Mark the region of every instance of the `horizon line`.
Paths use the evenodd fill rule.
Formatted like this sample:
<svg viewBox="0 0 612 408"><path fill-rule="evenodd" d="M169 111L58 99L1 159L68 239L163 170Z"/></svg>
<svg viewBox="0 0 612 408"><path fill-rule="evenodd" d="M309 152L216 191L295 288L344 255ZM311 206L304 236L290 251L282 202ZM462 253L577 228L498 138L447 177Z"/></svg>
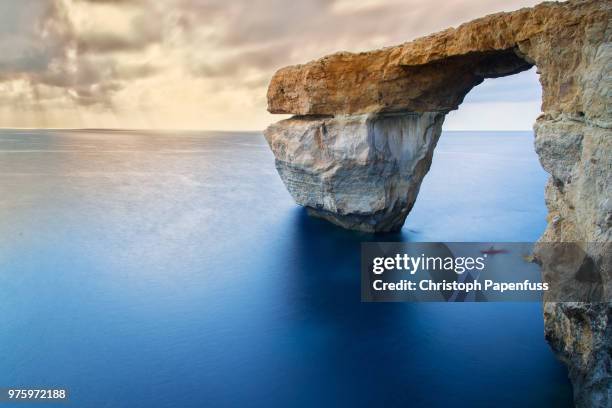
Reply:
<svg viewBox="0 0 612 408"><path fill-rule="evenodd" d="M244 130L238 129L234 130L222 129L218 129L172 128L99 128L93 127L89 128L49 127L0 127L0 130L49 130L72 131L143 131L151 131L170 132L174 131L183 132L224 132L233 133L237 132L256 133L262 133L264 129L254 130ZM442 129L442 131L463 132L491 131L502 132L514 132L533 131L532 127L531 129Z"/></svg>

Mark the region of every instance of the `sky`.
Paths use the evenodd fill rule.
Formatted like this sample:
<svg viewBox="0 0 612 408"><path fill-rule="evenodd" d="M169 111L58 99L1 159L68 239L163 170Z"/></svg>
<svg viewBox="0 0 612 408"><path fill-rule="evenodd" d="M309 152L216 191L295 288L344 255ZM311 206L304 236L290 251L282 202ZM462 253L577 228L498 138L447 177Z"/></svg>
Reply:
<svg viewBox="0 0 612 408"><path fill-rule="evenodd" d="M360 51L398 44L493 12L514 10L539 3L529 0L137 0L13 0L0 2L0 128L124 128L157 129L259 130L284 116L268 114L266 110L266 88L273 73L283 66L305 62L336 51ZM444 128L448 130L515 130L530 129L540 110L541 92L535 69L514 76L485 81L471 92L459 109L448 115Z"/></svg>

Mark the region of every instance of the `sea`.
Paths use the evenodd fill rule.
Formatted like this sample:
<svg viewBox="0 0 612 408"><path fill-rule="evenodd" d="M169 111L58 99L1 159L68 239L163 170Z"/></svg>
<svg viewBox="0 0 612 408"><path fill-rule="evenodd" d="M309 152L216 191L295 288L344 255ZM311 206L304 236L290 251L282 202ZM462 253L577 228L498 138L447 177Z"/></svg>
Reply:
<svg viewBox="0 0 612 408"><path fill-rule="evenodd" d="M544 338L541 303L361 303L360 298L360 243L367 241L438 241L521 242L537 240L547 224L543 190L547 179L533 148L533 132L444 132L416 203L400 233L376 235L347 231L310 216L290 198L275 170L274 158L260 132L118 131L94 130L0 130L0 387L67 389L70 402L45 404L60 407L376 407L571 407L572 392L565 367L557 360ZM16 407L41 406L22 402Z"/></svg>

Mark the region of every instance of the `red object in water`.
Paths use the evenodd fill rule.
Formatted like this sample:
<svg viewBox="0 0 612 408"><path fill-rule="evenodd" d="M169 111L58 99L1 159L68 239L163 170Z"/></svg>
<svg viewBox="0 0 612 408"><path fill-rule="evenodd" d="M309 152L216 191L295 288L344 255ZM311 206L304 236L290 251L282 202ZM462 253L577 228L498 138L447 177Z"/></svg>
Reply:
<svg viewBox="0 0 612 408"><path fill-rule="evenodd" d="M508 253L508 251L504 249L496 249L492 246L488 248L488 249L479 251L483 254L488 254L493 255L503 253Z"/></svg>

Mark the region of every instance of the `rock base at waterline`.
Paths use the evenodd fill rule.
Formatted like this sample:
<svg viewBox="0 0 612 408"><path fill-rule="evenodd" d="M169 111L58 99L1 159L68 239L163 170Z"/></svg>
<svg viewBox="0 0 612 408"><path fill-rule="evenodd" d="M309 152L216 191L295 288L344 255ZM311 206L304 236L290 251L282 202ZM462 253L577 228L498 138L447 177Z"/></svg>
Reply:
<svg viewBox="0 0 612 408"><path fill-rule="evenodd" d="M436 112L375 114L329 117L294 117L274 124L265 130L265 136L276 157L276 168L291 195L297 203L307 208L310 214L330 221L345 228L369 232L392 231L400 229L417 196L422 181L430 166L434 148L439 138L444 115Z"/></svg>

